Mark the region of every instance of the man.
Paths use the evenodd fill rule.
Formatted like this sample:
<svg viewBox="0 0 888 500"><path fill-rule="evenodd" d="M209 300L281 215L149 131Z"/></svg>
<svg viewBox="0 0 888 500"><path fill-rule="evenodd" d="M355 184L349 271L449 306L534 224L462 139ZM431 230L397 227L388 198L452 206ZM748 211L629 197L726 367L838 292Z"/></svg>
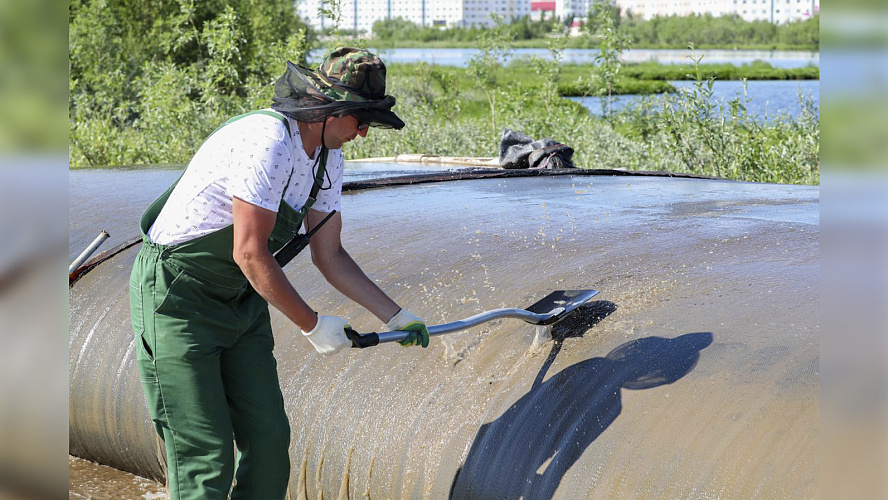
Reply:
<svg viewBox="0 0 888 500"><path fill-rule="evenodd" d="M385 95L385 65L369 51L345 47L331 53L316 72L288 62L285 74L276 82L272 108L235 117L218 129L202 144L178 182L146 210L140 222L144 243L135 261L130 283L132 320L137 342L137 361L151 417L166 447L168 488L172 499L221 499L230 498L277 499L285 497L289 475L289 428L276 370L268 304L272 304L296 325L319 353L332 354L350 346L345 319L317 314L295 291L272 254L292 238L302 225L314 229L330 212L334 214L309 241L313 262L330 284L385 322L388 329L413 331L402 344L428 346L428 330L422 320L401 308L368 278L341 245L340 196L344 166L340 147L345 143L368 133L369 125L399 129L405 125L391 110L395 98ZM233 439L239 452L235 488L230 489L235 472Z"/></svg>

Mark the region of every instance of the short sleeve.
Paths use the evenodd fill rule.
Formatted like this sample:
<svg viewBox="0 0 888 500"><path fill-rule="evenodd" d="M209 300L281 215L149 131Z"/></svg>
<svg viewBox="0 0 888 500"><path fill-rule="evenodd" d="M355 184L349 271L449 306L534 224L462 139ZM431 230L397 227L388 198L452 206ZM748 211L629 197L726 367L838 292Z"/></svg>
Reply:
<svg viewBox="0 0 888 500"><path fill-rule="evenodd" d="M250 203L274 212L278 211L283 193L293 169L293 160L291 148L285 135L279 129L284 129L284 125L277 119L263 117L249 133L237 135L230 145L230 153L229 194Z"/></svg>
<svg viewBox="0 0 888 500"><path fill-rule="evenodd" d="M327 174L328 183L324 187L330 185L330 189L325 189L319 190L316 200L311 209L327 213L334 211L341 211L341 196L344 168L344 162L341 150L329 150L327 170Z"/></svg>

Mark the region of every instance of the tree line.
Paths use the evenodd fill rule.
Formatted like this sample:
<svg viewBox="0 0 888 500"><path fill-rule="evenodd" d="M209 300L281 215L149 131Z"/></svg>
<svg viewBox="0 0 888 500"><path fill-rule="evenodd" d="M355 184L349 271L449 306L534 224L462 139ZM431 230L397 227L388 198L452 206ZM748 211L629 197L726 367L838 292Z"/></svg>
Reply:
<svg viewBox="0 0 888 500"><path fill-rule="evenodd" d="M618 7L609 6L607 14L613 17L615 27L627 36L632 46L648 48L686 47L690 43L699 48L712 47L724 47L777 46L813 50L819 50L819 14L808 19L779 25L765 21L746 21L729 15L717 17L708 14L684 16L657 17L645 20L630 13L622 13ZM386 43L411 42L473 42L490 29L482 26L441 28L420 25L401 18L375 21L371 32L375 39ZM506 25L512 41L539 40L561 33L573 23L574 18L533 21L528 17L513 19ZM583 37L577 41L588 48L598 47L594 38ZM590 13L589 18L594 18L596 13Z"/></svg>
<svg viewBox="0 0 888 500"><path fill-rule="evenodd" d="M628 35L634 46L651 47L685 45L692 41L696 47L711 46L765 46L773 44L784 46L793 46L819 50L819 15L803 20L778 25L767 21L747 21L740 19L735 19L730 15L715 17L709 14L699 15L659 17L645 20L630 15L620 18L619 28Z"/></svg>
<svg viewBox="0 0 888 500"><path fill-rule="evenodd" d="M174 0L162 2L146 2L139 0L72 0L69 6L69 155L72 165L90 165L160 163L187 157L206 134L227 118L255 106L264 107L270 102L273 81L285 70L285 61L305 62L311 41L309 32L297 16L292 0Z"/></svg>
<svg viewBox="0 0 888 500"><path fill-rule="evenodd" d="M421 25L396 16L396 18L379 20L372 25L372 34L375 39L388 42L407 41L430 42L440 41L473 42L477 41L482 34L488 32L490 28L481 26L441 28ZM532 21L528 16L512 19L507 28L510 38L514 40L531 40L544 38L562 27L562 23L557 20Z"/></svg>

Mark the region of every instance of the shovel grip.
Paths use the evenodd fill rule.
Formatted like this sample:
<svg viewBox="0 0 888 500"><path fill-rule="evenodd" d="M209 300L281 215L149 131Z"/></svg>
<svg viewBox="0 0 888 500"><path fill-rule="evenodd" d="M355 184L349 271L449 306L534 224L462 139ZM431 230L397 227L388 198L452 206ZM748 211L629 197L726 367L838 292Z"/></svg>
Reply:
<svg viewBox="0 0 888 500"><path fill-rule="evenodd" d="M363 348L375 346L379 344L379 338L378 334L374 332L363 334L361 334L350 328L346 328L345 333L349 340L351 340L353 348Z"/></svg>

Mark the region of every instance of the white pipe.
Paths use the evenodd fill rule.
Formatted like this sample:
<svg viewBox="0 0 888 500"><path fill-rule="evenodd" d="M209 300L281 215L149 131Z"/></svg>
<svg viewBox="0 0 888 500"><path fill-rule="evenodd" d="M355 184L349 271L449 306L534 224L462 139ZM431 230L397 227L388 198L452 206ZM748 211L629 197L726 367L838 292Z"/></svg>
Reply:
<svg viewBox="0 0 888 500"><path fill-rule="evenodd" d="M69 274L77 270L104 242L104 241L110 237L109 233L103 230L91 244L69 265Z"/></svg>

